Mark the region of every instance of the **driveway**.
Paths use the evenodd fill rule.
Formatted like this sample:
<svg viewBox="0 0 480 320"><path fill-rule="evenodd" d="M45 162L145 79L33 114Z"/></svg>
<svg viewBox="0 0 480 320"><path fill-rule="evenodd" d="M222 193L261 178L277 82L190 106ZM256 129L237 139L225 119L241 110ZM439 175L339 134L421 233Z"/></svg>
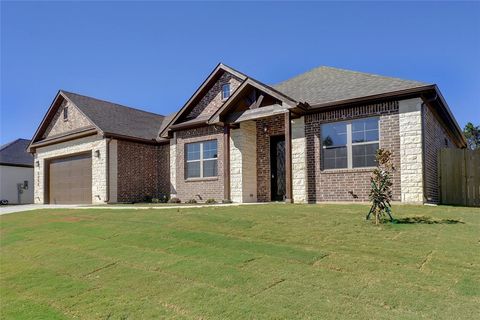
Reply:
<svg viewBox="0 0 480 320"><path fill-rule="evenodd" d="M76 208L81 206L79 205L54 205L34 204L28 204L24 205L15 205L1 206L0 209L0 215L18 212L34 210L41 209L65 208Z"/></svg>

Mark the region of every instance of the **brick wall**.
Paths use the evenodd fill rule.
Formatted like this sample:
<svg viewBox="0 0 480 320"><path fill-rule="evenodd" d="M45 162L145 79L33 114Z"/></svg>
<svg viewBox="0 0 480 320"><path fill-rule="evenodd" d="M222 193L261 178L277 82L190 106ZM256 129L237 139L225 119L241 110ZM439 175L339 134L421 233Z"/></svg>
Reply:
<svg viewBox="0 0 480 320"><path fill-rule="evenodd" d="M223 158L224 154L223 137L223 128L218 126L208 126L204 127L176 132L176 193L178 198L182 201L186 201L190 199L194 199L204 201L210 198L220 201L224 199L224 173ZM218 176L201 179L197 179L185 180L185 144L190 143L210 140L217 139L217 148L218 154L217 167Z"/></svg>
<svg viewBox="0 0 480 320"><path fill-rule="evenodd" d="M397 169L393 176L393 194L394 200L400 200L400 151L398 109L398 102L387 102L385 103L352 107L322 112L305 116L305 124L307 152L307 190L309 202L326 201L367 201L370 187L370 177L372 170L364 168L352 169L321 170L321 146L320 125L327 122L342 121L374 116L379 116L380 142L380 147L391 150L393 154L393 163Z"/></svg>
<svg viewBox="0 0 480 320"><path fill-rule="evenodd" d="M210 116L214 113L220 108L223 103L221 91L222 91L222 85L230 82L230 89L231 95L239 87L241 83L241 79L225 71L220 77L187 116L186 118L194 118L200 116Z"/></svg>
<svg viewBox="0 0 480 320"><path fill-rule="evenodd" d="M117 156L118 162L117 169L118 173L117 182L117 202L136 202L145 201L147 197L154 198L158 197L162 194L169 194L170 190L169 173L169 144L157 145L145 144L128 141L118 140L117 149Z"/></svg>
<svg viewBox="0 0 480 320"><path fill-rule="evenodd" d="M432 203L439 203L438 175L438 153L441 148L456 148L455 144L434 112L430 107L424 106L423 112L424 132L424 150L425 172L424 174L425 192L426 201Z"/></svg>
<svg viewBox="0 0 480 320"><path fill-rule="evenodd" d="M256 121L257 134L256 138L257 144L257 202L266 202L271 201L271 178L270 173L270 137L272 136L285 134L284 123L284 115L282 114ZM266 133L263 128L268 128Z"/></svg>

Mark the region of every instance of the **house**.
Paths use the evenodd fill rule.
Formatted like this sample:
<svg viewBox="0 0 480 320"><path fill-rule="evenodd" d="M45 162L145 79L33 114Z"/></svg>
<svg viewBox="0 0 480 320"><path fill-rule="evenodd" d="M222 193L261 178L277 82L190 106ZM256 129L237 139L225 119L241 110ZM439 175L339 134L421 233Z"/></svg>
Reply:
<svg viewBox="0 0 480 320"><path fill-rule="evenodd" d="M59 92L32 140L30 148L35 157L35 201L39 203L86 202L96 203L138 201L168 193L182 200L230 199L235 202L287 201L297 203L331 201L366 201L370 185L369 178L375 163L375 152L379 147L392 150L395 167L393 193L394 200L411 203L438 202L437 153L440 148L464 148L466 143L461 131L437 85L327 67L320 67L275 85L267 85L221 63L209 75L178 112L166 117L63 91Z"/></svg>
<svg viewBox="0 0 480 320"><path fill-rule="evenodd" d="M17 139L0 147L0 200L9 204L24 204L33 203L33 156L27 152L27 148L30 143L30 140L24 139Z"/></svg>

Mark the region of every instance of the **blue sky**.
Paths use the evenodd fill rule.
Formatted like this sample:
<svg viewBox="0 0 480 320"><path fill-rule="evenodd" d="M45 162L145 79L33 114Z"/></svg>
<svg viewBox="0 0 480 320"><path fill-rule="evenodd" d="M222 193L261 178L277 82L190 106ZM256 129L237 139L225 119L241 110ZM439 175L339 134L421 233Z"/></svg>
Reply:
<svg viewBox="0 0 480 320"><path fill-rule="evenodd" d="M5 143L18 137L31 138L59 88L163 114L171 113L182 106L218 62L224 62L266 83L276 83L320 65L325 65L438 84L461 126L470 121L480 125L480 3L439 2L403 3L376 2L330 3L247 2L243 3L81 2L1 2L1 97L0 142Z"/></svg>

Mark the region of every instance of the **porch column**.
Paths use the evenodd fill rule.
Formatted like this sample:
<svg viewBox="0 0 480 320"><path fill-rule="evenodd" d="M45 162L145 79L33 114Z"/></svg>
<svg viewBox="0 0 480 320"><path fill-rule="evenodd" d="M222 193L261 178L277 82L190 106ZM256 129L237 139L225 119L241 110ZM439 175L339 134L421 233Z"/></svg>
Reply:
<svg viewBox="0 0 480 320"><path fill-rule="evenodd" d="M286 197L285 202L292 203L292 198L293 200L292 193L292 147L291 126L291 122L290 111L285 112L285 173L286 193Z"/></svg>
<svg viewBox="0 0 480 320"><path fill-rule="evenodd" d="M230 126L227 124L225 124L224 129L224 136L223 134L224 139L223 143L224 147L224 155L223 159L224 173L224 199L229 200L230 200Z"/></svg>

